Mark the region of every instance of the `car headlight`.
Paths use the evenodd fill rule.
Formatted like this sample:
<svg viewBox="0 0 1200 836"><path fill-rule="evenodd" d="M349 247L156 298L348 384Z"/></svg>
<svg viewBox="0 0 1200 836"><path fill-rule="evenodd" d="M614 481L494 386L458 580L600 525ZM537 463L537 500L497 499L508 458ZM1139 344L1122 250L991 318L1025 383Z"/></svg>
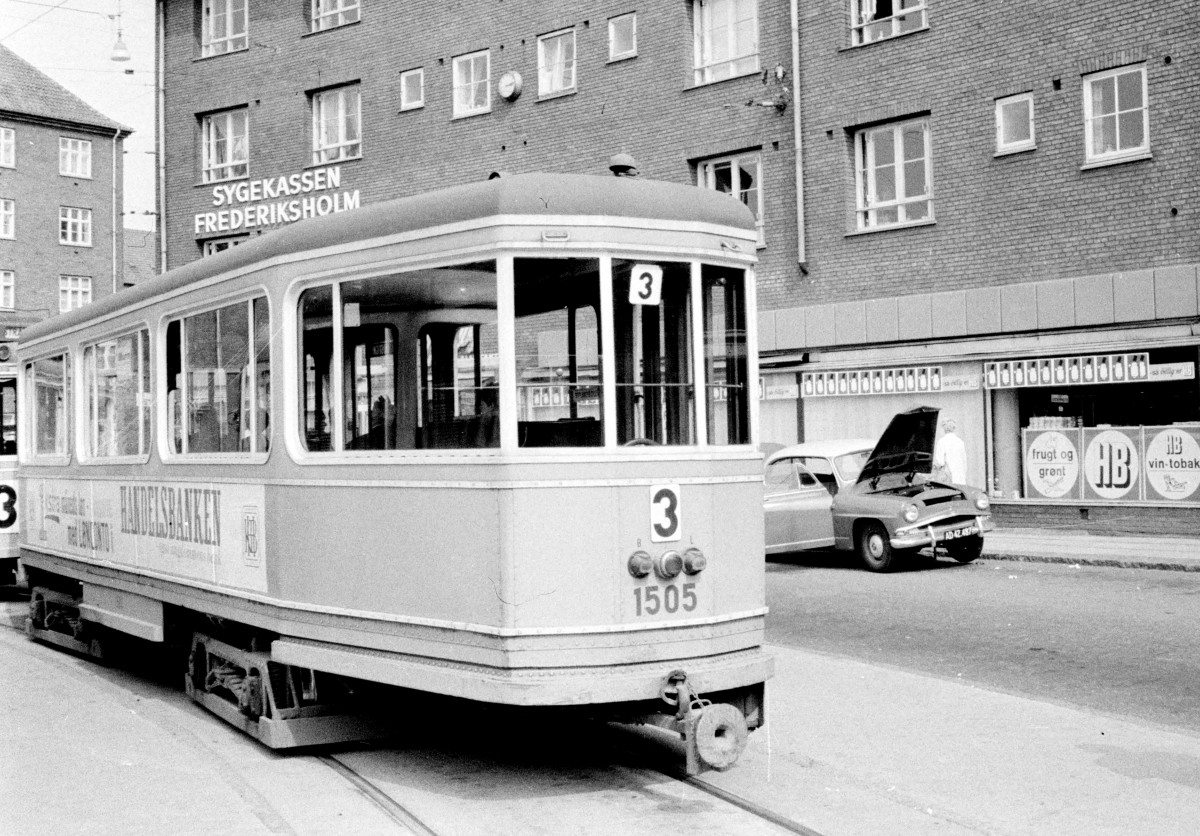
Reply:
<svg viewBox="0 0 1200 836"><path fill-rule="evenodd" d="M975 505L978 510L985 511L989 509L990 505L990 501L987 495L982 492L975 497Z"/></svg>
<svg viewBox="0 0 1200 836"><path fill-rule="evenodd" d="M901 515L905 522L910 523L914 522L918 519L919 513L918 507L912 503L906 503L901 510Z"/></svg>

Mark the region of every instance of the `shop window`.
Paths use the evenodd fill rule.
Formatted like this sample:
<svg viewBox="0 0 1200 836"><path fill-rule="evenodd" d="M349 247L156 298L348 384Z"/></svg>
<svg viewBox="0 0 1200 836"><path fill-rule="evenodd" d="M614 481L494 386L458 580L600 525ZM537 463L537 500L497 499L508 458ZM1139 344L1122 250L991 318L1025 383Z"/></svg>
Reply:
<svg viewBox="0 0 1200 836"><path fill-rule="evenodd" d="M91 303L92 299L92 278L87 276L60 275L59 280L59 312L65 312L79 308Z"/></svg>
<svg viewBox="0 0 1200 836"><path fill-rule="evenodd" d="M15 309L15 272L10 270L0 270L0 309Z"/></svg>
<svg viewBox="0 0 1200 836"><path fill-rule="evenodd" d="M1140 65L1111 70L1087 76L1083 80L1086 157L1087 163L1109 163L1144 157L1149 154L1149 129L1145 67Z"/></svg>
<svg viewBox="0 0 1200 836"><path fill-rule="evenodd" d="M15 130L10 128L4 128L0 127L0 167L11 168L15 168L16 149Z"/></svg>
<svg viewBox="0 0 1200 836"><path fill-rule="evenodd" d="M485 50L453 58L453 117L469 116L490 112L490 51Z"/></svg>
<svg viewBox="0 0 1200 836"><path fill-rule="evenodd" d="M402 111L423 108L425 103L424 90L424 74L423 67L402 72L400 76L401 104L400 108Z"/></svg>
<svg viewBox="0 0 1200 836"><path fill-rule="evenodd" d="M313 164L322 164L360 157L362 152L361 139L361 106L359 86L354 84L313 93L311 98L312 112Z"/></svg>
<svg viewBox="0 0 1200 836"><path fill-rule="evenodd" d="M169 437L168 448L178 454L266 453L270 447L270 387L269 316L266 298L257 298L168 322L166 380Z"/></svg>
<svg viewBox="0 0 1200 836"><path fill-rule="evenodd" d="M757 0L693 0L694 49L694 84L699 85L757 72L759 68Z"/></svg>
<svg viewBox="0 0 1200 836"><path fill-rule="evenodd" d="M707 160L697 164L698 185L731 195L746 205L754 215L758 233L758 246L766 245L763 217L764 200L761 187L762 158L760 152L755 152Z"/></svg>
<svg viewBox="0 0 1200 836"><path fill-rule="evenodd" d="M90 179L92 175L92 143L87 140L74 139L65 137L59 137L59 171L60 175Z"/></svg>
<svg viewBox="0 0 1200 836"><path fill-rule="evenodd" d="M15 201L11 199L0 199L0 239L15 239Z"/></svg>
<svg viewBox="0 0 1200 836"><path fill-rule="evenodd" d="M1030 150L1036 147L1036 139L1034 125L1034 105L1032 93L1024 93L997 99L995 105L996 135L996 151L998 155Z"/></svg>
<svg viewBox="0 0 1200 836"><path fill-rule="evenodd" d="M635 57L637 53L637 18L636 13L629 13L610 18L608 22L609 44L609 61L615 61Z"/></svg>
<svg viewBox="0 0 1200 836"><path fill-rule="evenodd" d="M87 410L85 449L87 457L100 458L146 455L149 451L151 405L150 386L150 351L148 330L140 331L87 346L83 353L84 394Z"/></svg>
<svg viewBox="0 0 1200 836"><path fill-rule="evenodd" d="M90 209L74 207L60 207L59 214L59 243L64 245L92 247L92 213Z"/></svg>
<svg viewBox="0 0 1200 836"><path fill-rule="evenodd" d="M67 372L69 365L69 355L62 354L34 361L26 366L26 391L32 393L29 403L30 415L29 426L33 428L32 439L32 454L34 458L65 458L69 456L69 414L70 390Z"/></svg>
<svg viewBox="0 0 1200 836"><path fill-rule="evenodd" d="M861 231L933 221L931 169L931 137L928 117L864 129L855 133L857 226Z"/></svg>
<svg viewBox="0 0 1200 836"><path fill-rule="evenodd" d="M239 109L206 115L201 118L202 150L202 181L206 183L246 177L248 172L249 139L248 108Z"/></svg>
<svg viewBox="0 0 1200 836"><path fill-rule="evenodd" d="M575 72L576 67L575 48L576 39L574 28L538 37L539 82L538 91L539 97L553 96L574 91L576 83Z"/></svg>
<svg viewBox="0 0 1200 836"><path fill-rule="evenodd" d="M852 0L852 42L856 45L868 43L909 33L926 27L926 0Z"/></svg>
<svg viewBox="0 0 1200 836"><path fill-rule="evenodd" d="M315 32L337 27L356 22L360 19L360 0L312 0L311 10L310 31Z"/></svg>
<svg viewBox="0 0 1200 836"><path fill-rule="evenodd" d="M201 0L201 57L208 57L248 49L248 0Z"/></svg>

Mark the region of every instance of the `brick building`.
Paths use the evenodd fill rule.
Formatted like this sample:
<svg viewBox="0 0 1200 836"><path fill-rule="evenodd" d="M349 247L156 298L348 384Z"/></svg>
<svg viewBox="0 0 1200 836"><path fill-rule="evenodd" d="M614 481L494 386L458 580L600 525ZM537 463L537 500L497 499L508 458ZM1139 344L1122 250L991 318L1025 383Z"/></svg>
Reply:
<svg viewBox="0 0 1200 836"><path fill-rule="evenodd" d="M169 265L177 265L294 219L485 177L493 170L604 172L613 154L630 154L644 176L734 191L756 211L763 229L758 272L765 442L876 434L896 410L928 402L956 418L968 452L967 481L989 486L1001 507L1050 518L1131 527L1130 520L1193 520L1200 504L1200 404L1197 379L1199 242L1195 47L1200 18L1187 0L1046 10L1034 0L985 7L924 0L680 0L665 4L421 2L383 9L366 0L246 3L242 0L162 0L166 238Z"/></svg>

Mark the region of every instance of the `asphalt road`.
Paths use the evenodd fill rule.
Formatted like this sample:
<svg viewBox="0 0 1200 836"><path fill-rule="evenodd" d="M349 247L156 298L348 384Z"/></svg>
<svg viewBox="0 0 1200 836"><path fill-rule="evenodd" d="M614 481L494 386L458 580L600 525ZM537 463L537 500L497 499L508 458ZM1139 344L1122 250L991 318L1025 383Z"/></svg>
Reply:
<svg viewBox="0 0 1200 836"><path fill-rule="evenodd" d="M799 649L818 651L976 683L1018 695L1073 704L1200 733L1200 573L1191 573L982 560L970 565L924 559L904 566L900 572L883 575L862 571L852 559L828 551L776 557L767 563L768 641ZM886 710L888 696L882 693L875 709Z"/></svg>

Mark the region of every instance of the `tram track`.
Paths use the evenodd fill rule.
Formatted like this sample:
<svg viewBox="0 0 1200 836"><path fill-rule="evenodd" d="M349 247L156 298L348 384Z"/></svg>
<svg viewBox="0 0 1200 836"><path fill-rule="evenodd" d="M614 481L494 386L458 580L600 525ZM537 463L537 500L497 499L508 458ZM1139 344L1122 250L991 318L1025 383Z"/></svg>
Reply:
<svg viewBox="0 0 1200 836"><path fill-rule="evenodd" d="M416 836L441 836L438 831L431 828L413 813L370 780L334 755L315 755L316 759L327 766L340 776L377 807L389 818Z"/></svg>

